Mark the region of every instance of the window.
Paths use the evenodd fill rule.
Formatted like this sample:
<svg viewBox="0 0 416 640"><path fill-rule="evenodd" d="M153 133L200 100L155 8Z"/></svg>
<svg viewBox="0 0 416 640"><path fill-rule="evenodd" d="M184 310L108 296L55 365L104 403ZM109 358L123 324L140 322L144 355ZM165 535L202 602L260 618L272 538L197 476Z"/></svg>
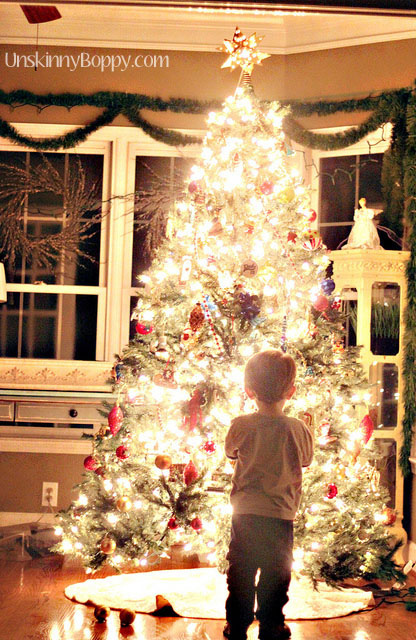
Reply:
<svg viewBox="0 0 416 640"><path fill-rule="evenodd" d="M379 153L327 157L321 158L319 167L320 181L320 209L319 228L325 244L332 250L341 248L341 246L348 237L353 221L355 209L359 208L359 200L364 197L367 201L367 207L376 211L381 212L383 208L383 199L381 185L381 177L383 154Z"/></svg>
<svg viewBox="0 0 416 640"><path fill-rule="evenodd" d="M194 163L194 159L185 157L147 156L137 156L135 166L135 202L134 207L136 214L142 211L149 206L153 213L158 209L162 215L167 214L175 199L181 196L184 181L189 174L191 168ZM136 215L133 230L132 262L131 275L130 317L136 305L137 297L137 283L140 273L150 266L150 257L144 246L146 232L138 223ZM130 338L134 337L136 320L132 320L130 324Z"/></svg>
<svg viewBox="0 0 416 640"><path fill-rule="evenodd" d="M7 302L0 306L0 357L91 361L103 359L102 339L97 331L99 307L106 290L100 285L101 224L95 222L89 227L86 238L80 238L76 248L82 255L61 250L50 265L44 266L36 253L18 256L14 263L5 262L8 295ZM82 173L85 177L85 191L96 190L98 212L103 195L104 155L96 153L48 153L0 151L0 163L28 170L50 167L67 184ZM59 193L39 190L24 197L21 210L21 225L27 235L36 240L56 234L64 229L68 219L68 204ZM87 220L98 213L94 211L83 211L83 219ZM3 176L7 174L3 166Z"/></svg>

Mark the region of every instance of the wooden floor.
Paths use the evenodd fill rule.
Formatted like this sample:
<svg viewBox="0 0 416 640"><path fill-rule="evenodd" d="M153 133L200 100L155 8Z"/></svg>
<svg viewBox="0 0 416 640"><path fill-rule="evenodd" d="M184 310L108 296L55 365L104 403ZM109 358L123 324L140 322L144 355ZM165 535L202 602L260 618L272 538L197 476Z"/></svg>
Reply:
<svg viewBox="0 0 416 640"><path fill-rule="evenodd" d="M190 619L168 616L138 615L131 627L120 627L118 611L112 611L106 625L95 621L92 608L69 601L64 595L65 586L85 580L85 574L79 566L55 556L17 561L16 554L1 549L0 554L0 640L117 640L121 639L160 640L222 640L223 621ZM383 605L373 610L335 619L327 620L290 622L293 640L416 640L416 612L406 611L402 603L391 605ZM254 623L249 631L249 640L257 639L258 628ZM411 576L409 585L416 585L416 576Z"/></svg>

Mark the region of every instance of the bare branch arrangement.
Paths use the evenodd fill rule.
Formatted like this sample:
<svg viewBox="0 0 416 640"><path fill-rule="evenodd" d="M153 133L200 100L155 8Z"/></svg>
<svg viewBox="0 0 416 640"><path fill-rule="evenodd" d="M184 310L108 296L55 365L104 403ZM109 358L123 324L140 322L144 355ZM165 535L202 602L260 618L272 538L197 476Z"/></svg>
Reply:
<svg viewBox="0 0 416 640"><path fill-rule="evenodd" d="M181 171L175 171L172 177L168 176L162 176L157 173L142 160L142 165L151 175L150 185L148 188L138 189L134 195L134 223L136 228L144 231L144 237L142 250L144 255L149 258L153 256L155 251L166 237L169 214L175 202L183 198L185 192L184 183L184 177Z"/></svg>
<svg viewBox="0 0 416 640"><path fill-rule="evenodd" d="M0 259L13 269L18 258L23 258L28 261L55 271L63 254L68 259L84 258L93 259L81 249L82 243L96 233L96 225L102 218L102 203L97 184L87 184L86 174L79 158L74 162L69 164L67 172L63 176L44 154L40 162L29 166L0 163ZM39 219L55 220L60 223L60 228L56 233L39 235L33 234L25 223L26 216L35 216ZM45 210L30 202L30 196L39 193L48 193L58 197L62 204L49 207Z"/></svg>

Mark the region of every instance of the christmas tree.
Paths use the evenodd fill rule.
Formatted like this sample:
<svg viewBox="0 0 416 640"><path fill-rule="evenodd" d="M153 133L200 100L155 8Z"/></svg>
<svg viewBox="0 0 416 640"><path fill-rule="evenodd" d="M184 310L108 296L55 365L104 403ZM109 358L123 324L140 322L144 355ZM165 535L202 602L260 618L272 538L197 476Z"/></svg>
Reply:
<svg viewBox="0 0 416 640"><path fill-rule="evenodd" d="M250 77L253 66L267 56L257 51L258 37L245 37L237 28L232 41L224 41L229 57L224 66L241 66L243 81L219 112L210 114L202 151L188 179L186 196L170 215L166 236L149 270L141 275L136 312L136 334L115 364L115 403L108 415L108 424L94 439L92 454L83 461L86 469L77 500L59 515L61 540L56 547L60 552L78 555L90 572L105 563L122 570L127 564L150 565L169 555L172 545L180 543L184 549L200 553L203 559L224 569L230 519L229 494L232 465L224 458L223 443L232 418L255 409L243 390L243 367L249 355L266 348L279 348L291 354L297 362L297 392L287 406L288 413L315 424L316 452L314 462L304 473L303 498L295 526L295 568L312 579L335 583L349 577L390 578L399 575L393 559L395 548L385 523L393 514L386 509L387 493L379 484L371 438L374 425L364 409L367 391L355 349L344 349L344 331L339 299L332 295L336 284L325 274L331 259L313 225L317 215L309 206L309 194L299 175L287 167L288 148L281 126L287 111L277 102L264 104L255 97Z"/></svg>

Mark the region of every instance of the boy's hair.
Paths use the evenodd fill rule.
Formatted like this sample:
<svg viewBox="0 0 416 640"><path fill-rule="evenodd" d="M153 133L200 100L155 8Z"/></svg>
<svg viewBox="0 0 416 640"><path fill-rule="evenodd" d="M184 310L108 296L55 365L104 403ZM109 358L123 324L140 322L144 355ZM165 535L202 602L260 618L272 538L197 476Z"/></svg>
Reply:
<svg viewBox="0 0 416 640"><path fill-rule="evenodd" d="M254 354L248 361L245 368L245 387L253 391L258 400L268 403L273 403L282 400L293 385L295 380L296 372L296 367L295 362L291 356L275 349L271 349Z"/></svg>

